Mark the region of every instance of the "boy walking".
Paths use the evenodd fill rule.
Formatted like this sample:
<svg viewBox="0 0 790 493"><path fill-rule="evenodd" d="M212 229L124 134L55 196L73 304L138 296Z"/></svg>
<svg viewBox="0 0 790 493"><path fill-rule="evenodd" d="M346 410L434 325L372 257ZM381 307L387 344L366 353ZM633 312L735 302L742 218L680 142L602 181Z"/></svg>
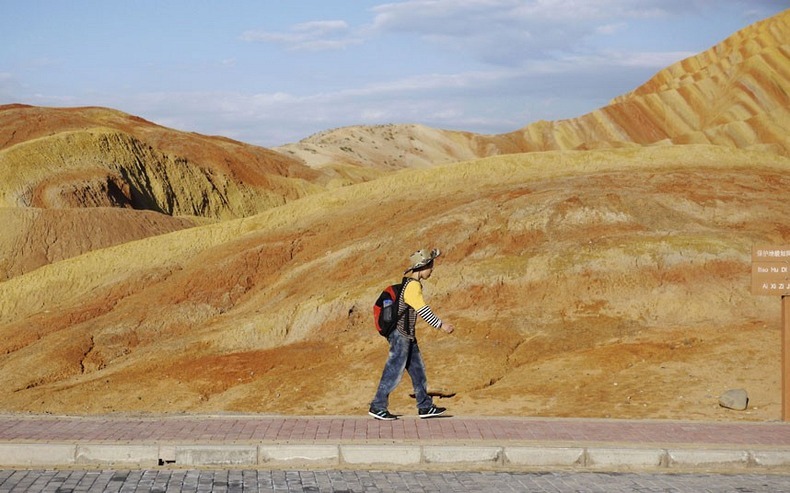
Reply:
<svg viewBox="0 0 790 493"><path fill-rule="evenodd" d="M397 315L403 314L397 321L396 329L388 337L390 348L389 353L376 394L370 406L369 414L378 420L393 420L398 418L388 411L388 400L390 394L400 382L404 371L408 372L413 385L419 418L429 418L441 415L445 412L445 408L435 406L431 397L427 392L427 380L424 364L416 338L415 329L418 315L430 325L449 334L454 331L454 326L442 320L434 314L424 300L422 292L422 280L430 278L434 267L434 261L441 253L437 248L430 252L422 248L410 256L409 263L410 267L404 273L403 284L401 294L398 298Z"/></svg>

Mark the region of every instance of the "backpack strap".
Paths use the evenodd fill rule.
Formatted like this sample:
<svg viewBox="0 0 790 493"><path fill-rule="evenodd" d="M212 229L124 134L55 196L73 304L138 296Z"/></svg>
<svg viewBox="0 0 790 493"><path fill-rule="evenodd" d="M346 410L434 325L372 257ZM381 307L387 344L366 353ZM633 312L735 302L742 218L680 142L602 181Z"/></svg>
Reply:
<svg viewBox="0 0 790 493"><path fill-rule="evenodd" d="M403 277L400 291L397 298L396 325L400 320L408 311L408 307L405 302L404 296L406 287L408 283L415 280L407 277ZM403 306L403 311L401 311L401 303Z"/></svg>

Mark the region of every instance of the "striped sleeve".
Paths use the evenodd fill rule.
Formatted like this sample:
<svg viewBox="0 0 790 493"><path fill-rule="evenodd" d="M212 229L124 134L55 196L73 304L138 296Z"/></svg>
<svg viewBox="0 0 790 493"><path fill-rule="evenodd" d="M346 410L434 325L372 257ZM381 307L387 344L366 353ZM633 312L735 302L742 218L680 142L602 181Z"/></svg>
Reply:
<svg viewBox="0 0 790 493"><path fill-rule="evenodd" d="M442 327L442 322L432 311L428 305L425 305L417 311L420 317L424 320L430 325L438 329Z"/></svg>

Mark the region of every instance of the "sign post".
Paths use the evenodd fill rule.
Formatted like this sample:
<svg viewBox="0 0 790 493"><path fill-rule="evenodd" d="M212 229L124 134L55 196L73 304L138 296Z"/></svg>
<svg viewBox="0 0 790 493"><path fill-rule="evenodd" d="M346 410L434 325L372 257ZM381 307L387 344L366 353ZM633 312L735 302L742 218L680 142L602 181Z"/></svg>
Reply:
<svg viewBox="0 0 790 493"><path fill-rule="evenodd" d="M782 390L782 421L790 421L790 245L784 246L753 247L752 254L752 294L757 295L781 296L782 308L781 364Z"/></svg>
<svg viewBox="0 0 790 493"><path fill-rule="evenodd" d="M790 341L790 296L784 294L782 297L782 387L782 421L790 421Z"/></svg>

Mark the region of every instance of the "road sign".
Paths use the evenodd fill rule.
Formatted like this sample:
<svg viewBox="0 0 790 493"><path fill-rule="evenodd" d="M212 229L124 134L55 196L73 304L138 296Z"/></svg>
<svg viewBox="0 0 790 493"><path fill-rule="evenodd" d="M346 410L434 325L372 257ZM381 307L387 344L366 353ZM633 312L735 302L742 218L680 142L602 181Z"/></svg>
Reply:
<svg viewBox="0 0 790 493"><path fill-rule="evenodd" d="M752 254L752 294L757 295L768 295L781 296L790 295L790 246L782 247L753 247Z"/></svg>
<svg viewBox="0 0 790 493"><path fill-rule="evenodd" d="M781 338L782 380L782 421L790 421L790 246L769 246L767 247L753 247L752 254L752 293L756 295L774 295L781 296L782 326Z"/></svg>
<svg viewBox="0 0 790 493"><path fill-rule="evenodd" d="M779 296L786 295L790 295L790 262L752 262L752 293L755 295L775 295Z"/></svg>

